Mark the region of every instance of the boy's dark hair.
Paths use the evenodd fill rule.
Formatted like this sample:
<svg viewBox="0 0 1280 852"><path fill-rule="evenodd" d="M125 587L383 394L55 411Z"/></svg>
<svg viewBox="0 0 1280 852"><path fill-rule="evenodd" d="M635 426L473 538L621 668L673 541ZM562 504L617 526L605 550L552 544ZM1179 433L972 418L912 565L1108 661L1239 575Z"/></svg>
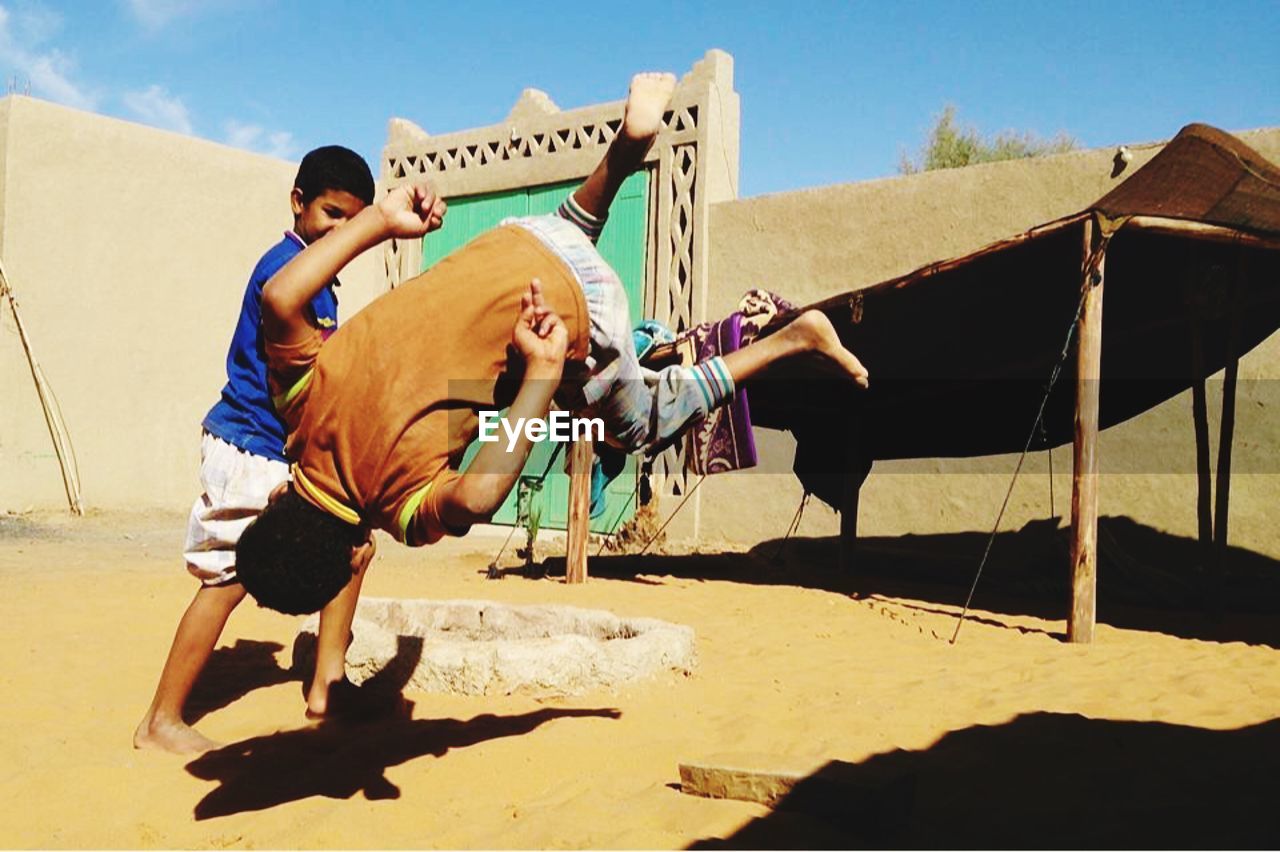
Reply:
<svg viewBox="0 0 1280 852"><path fill-rule="evenodd" d="M374 201L374 180L366 161L357 153L342 146L333 145L318 148L307 153L301 161L293 186L301 190L303 204L308 203L327 190L345 191L369 205Z"/></svg>
<svg viewBox="0 0 1280 852"><path fill-rule="evenodd" d="M281 497L272 502L243 532L236 546L236 570L238 579L260 605L288 614L307 614L320 610L338 594L352 578L351 560L352 549L364 540L361 529L313 506L298 495L291 485Z"/></svg>

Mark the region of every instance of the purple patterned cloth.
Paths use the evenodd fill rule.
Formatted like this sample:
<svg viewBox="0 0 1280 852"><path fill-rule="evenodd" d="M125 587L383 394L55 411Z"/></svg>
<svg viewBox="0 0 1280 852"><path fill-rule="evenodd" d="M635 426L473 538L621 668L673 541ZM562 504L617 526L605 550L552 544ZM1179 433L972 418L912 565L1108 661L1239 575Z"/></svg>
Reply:
<svg viewBox="0 0 1280 852"><path fill-rule="evenodd" d="M758 462L746 390L739 387L729 404L714 409L688 433L688 456L692 469L699 474L710 474L754 467ZM753 341L777 314L794 309L790 303L764 290L754 289L744 295L736 311L723 320L694 327L677 338L676 345L682 361L687 365L726 355Z"/></svg>

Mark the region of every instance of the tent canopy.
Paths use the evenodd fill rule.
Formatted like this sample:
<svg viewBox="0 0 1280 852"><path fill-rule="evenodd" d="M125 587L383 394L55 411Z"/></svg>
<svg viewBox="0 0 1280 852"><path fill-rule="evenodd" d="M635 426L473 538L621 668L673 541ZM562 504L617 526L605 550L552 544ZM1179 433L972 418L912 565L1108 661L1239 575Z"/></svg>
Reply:
<svg viewBox="0 0 1280 852"><path fill-rule="evenodd" d="M1192 318L1202 323L1205 374L1217 371L1228 361L1233 317L1238 317L1234 354L1246 353L1280 327L1280 170L1231 135L1204 125L1189 125L1143 168L1087 209L959 258L928 265L901 277L810 305L829 315L844 344L866 364L873 380L869 392L829 380L809 365L786 364L748 386L754 423L794 431L800 443L796 471L812 486L813 471L838 469L841 451L869 460L972 456L1022 451L1054 368L1063 358L1080 301L1086 223L1093 220L1107 237L1100 426L1106 429L1157 405L1193 384ZM1044 448L1072 440L1076 359L1067 357L1046 409Z"/></svg>

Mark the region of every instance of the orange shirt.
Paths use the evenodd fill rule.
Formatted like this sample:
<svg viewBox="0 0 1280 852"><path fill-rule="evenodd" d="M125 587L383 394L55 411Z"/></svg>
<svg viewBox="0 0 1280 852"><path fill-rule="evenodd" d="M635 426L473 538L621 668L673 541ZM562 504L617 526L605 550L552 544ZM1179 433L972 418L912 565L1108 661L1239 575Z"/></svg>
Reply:
<svg viewBox="0 0 1280 852"><path fill-rule="evenodd" d="M434 496L444 483L460 475L454 468L477 433L477 410L504 408L519 388L522 361L508 357L513 328L531 278L540 278L547 303L564 320L569 338L568 360L583 361L588 353L590 320L582 290L566 265L534 235L517 225L507 225L481 235L425 272L372 302L323 343L319 332L294 345L280 345L267 340L265 347L275 405L291 430L285 449L293 465L296 490L311 503L353 523L366 523L386 530L410 545L428 544L449 532L441 520Z"/></svg>

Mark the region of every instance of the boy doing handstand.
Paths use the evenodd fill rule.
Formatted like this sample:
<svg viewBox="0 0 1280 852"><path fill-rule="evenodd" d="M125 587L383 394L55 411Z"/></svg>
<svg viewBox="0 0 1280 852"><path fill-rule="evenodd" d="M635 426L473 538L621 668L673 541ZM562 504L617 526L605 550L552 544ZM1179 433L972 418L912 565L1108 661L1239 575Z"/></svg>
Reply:
<svg viewBox="0 0 1280 852"><path fill-rule="evenodd" d="M545 417L554 399L577 414L600 417L612 442L633 451L672 440L734 394L735 387L779 360L808 352L826 359L849 380L866 386L867 371L840 343L829 321L819 312L806 312L777 332L721 358L651 374L637 363L622 283L593 247L611 203L624 179L642 166L676 82L669 74L643 74L633 78L621 127L601 163L554 216L517 218L479 237L423 274L377 299L327 342L303 318L306 301L352 257L389 237L416 238L438 226L446 209L425 184L397 188L334 234L304 251L268 283L263 298L263 330L277 407L289 425L293 479L242 536L237 551L241 580L260 604L288 612L314 612L345 587L351 576L350 560L368 525L383 529L409 545L428 544L490 518L517 480L532 444L527 430L512 444L484 442L465 473L451 468L477 433L477 411L509 406L508 419Z"/></svg>

